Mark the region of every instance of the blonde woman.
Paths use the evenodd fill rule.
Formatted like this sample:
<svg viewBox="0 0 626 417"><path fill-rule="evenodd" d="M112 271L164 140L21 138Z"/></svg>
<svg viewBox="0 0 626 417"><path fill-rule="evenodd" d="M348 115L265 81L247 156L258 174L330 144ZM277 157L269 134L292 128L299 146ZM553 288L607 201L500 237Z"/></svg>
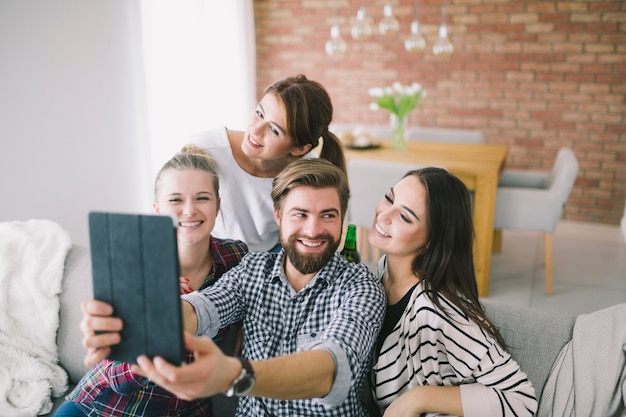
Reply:
<svg viewBox="0 0 626 417"><path fill-rule="evenodd" d="M203 150L194 145L188 145L170 159L162 168L156 177L154 207L155 213L175 215L178 219L177 240L179 262L181 277L181 292L185 293L206 288L214 283L230 268L236 266L247 251L247 246L241 241L215 238L211 235L220 206L219 181L215 164ZM210 398L187 401L182 400L154 384L150 380L132 372L130 364L106 359L96 365L84 376L54 415L56 417L81 416L180 416L212 416L212 402ZM214 339L218 344L223 338L227 329L222 329ZM186 359L189 364L193 361L193 355L188 351Z"/></svg>

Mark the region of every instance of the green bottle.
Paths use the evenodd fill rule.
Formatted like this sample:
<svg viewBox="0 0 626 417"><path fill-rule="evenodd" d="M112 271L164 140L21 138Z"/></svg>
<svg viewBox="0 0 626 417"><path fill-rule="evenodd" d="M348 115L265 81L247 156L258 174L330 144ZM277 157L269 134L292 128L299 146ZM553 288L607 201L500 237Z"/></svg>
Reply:
<svg viewBox="0 0 626 417"><path fill-rule="evenodd" d="M361 259L359 252L357 251L356 240L356 225L350 223L347 228L346 238L344 244L343 248L340 253L344 258L351 262L360 263Z"/></svg>

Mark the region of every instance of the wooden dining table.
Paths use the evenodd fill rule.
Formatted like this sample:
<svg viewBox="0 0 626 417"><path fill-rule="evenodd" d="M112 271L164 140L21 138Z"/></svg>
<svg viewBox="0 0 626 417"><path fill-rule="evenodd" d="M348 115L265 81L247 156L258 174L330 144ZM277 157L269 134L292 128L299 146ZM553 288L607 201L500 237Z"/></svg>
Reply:
<svg viewBox="0 0 626 417"><path fill-rule="evenodd" d="M387 161L393 161L443 167L463 181L469 190L473 191L473 219L475 231L475 245L474 249L476 277L479 296L484 297L488 296L494 226L495 207L497 186L500 175L506 164L509 150L508 145L502 144L473 144L427 141L408 141L406 150L395 150L391 148L390 141L380 141L380 147L365 149L345 148L347 159L367 159Z"/></svg>

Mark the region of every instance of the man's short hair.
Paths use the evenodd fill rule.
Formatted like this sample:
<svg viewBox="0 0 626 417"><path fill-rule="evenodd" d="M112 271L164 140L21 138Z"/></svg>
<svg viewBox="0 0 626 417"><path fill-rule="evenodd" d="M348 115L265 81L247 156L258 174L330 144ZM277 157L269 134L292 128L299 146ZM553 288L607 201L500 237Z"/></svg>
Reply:
<svg viewBox="0 0 626 417"><path fill-rule="evenodd" d="M348 183L345 173L340 169L327 160L322 158L301 158L287 165L278 176L274 178L271 194L275 210L280 211L283 201L291 189L300 186L308 186L316 188L336 188L339 196L342 216L346 214L350 193Z"/></svg>

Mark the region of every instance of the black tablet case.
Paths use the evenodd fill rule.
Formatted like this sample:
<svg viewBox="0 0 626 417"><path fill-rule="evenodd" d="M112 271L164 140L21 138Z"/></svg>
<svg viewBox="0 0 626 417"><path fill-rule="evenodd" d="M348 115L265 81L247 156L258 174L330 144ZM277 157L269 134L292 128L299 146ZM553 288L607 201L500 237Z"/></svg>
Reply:
<svg viewBox="0 0 626 417"><path fill-rule="evenodd" d="M109 358L134 364L139 355L144 354L150 357L159 356L174 364L181 364L184 356L176 231L172 218L167 216L97 212L89 212L89 224L92 264L94 298L107 302L114 307L114 316L123 319L122 342L113 346Z"/></svg>

